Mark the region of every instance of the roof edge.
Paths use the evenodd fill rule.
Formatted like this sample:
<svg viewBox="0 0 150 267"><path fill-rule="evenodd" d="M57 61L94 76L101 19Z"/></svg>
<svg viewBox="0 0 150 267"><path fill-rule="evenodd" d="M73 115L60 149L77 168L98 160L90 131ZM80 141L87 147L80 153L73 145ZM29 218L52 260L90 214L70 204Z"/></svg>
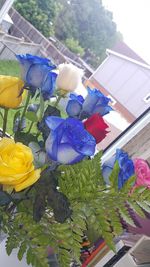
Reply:
<svg viewBox="0 0 150 267"><path fill-rule="evenodd" d="M106 53L108 57L111 53L113 55L121 58L131 62L132 63L133 63L142 67L150 70L150 65L142 63L139 61L133 59L122 54L121 54L109 49L106 49Z"/></svg>

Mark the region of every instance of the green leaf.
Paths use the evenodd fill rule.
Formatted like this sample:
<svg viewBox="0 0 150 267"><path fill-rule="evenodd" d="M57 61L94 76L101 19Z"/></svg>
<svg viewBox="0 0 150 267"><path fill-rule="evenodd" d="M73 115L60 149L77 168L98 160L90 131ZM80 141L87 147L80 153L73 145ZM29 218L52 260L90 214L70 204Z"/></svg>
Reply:
<svg viewBox="0 0 150 267"><path fill-rule="evenodd" d="M134 227L136 227L132 219L126 210L126 209L121 207L121 209L119 206L119 212L123 220L125 220L125 222L126 222L130 225Z"/></svg>
<svg viewBox="0 0 150 267"><path fill-rule="evenodd" d="M37 142L37 137L30 133L28 134L24 132L16 132L15 136L15 140L19 142L21 142L26 145L27 145L31 142Z"/></svg>
<svg viewBox="0 0 150 267"><path fill-rule="evenodd" d="M137 201L137 204L143 209L147 212L150 213L150 208L146 203L146 202Z"/></svg>
<svg viewBox="0 0 150 267"><path fill-rule="evenodd" d="M139 216L145 218L145 215L143 211L137 203L131 199L130 198L127 202L132 210L136 212Z"/></svg>
<svg viewBox="0 0 150 267"><path fill-rule="evenodd" d="M136 177L134 174L133 176L132 176L126 181L121 189L121 192L125 192L128 193L131 189L135 183Z"/></svg>
<svg viewBox="0 0 150 267"><path fill-rule="evenodd" d="M33 217L36 222L39 222L44 214L45 210L46 201L44 193L43 195L41 191L41 194L37 194L35 198L35 200L33 206Z"/></svg>
<svg viewBox="0 0 150 267"><path fill-rule="evenodd" d="M26 256L26 259L28 266L31 262L32 264L33 259L32 250L31 248L28 248Z"/></svg>
<svg viewBox="0 0 150 267"><path fill-rule="evenodd" d="M79 235L82 236L83 234L83 232L80 228L74 227L74 232Z"/></svg>
<svg viewBox="0 0 150 267"><path fill-rule="evenodd" d="M15 247L13 243L13 241L11 237L9 236L6 241L6 251L8 255L9 256L12 252L12 251Z"/></svg>
<svg viewBox="0 0 150 267"><path fill-rule="evenodd" d="M18 256L17 254L19 260L21 261L23 257L24 253L25 254L27 247L25 242L23 242L20 247L18 252Z"/></svg>
<svg viewBox="0 0 150 267"><path fill-rule="evenodd" d="M145 190L148 189L144 186L140 186L140 187L135 188L133 194L140 194L144 192L144 191L148 191L146 193L148 192L149 195L149 191Z"/></svg>
<svg viewBox="0 0 150 267"><path fill-rule="evenodd" d="M29 120L33 122L38 122L38 118L36 114L37 113L31 112L33 111L28 111L27 113L26 111L25 117Z"/></svg>
<svg viewBox="0 0 150 267"><path fill-rule="evenodd" d="M114 165L114 167L111 173L109 178L110 182L110 184L114 191L115 190L117 193L118 189L118 178L119 172L120 170L118 161L116 161Z"/></svg>

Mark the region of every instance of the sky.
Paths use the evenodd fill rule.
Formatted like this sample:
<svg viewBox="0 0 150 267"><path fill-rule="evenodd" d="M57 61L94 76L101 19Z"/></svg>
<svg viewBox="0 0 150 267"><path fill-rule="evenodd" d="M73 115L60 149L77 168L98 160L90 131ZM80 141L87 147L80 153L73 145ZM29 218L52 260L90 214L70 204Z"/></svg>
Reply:
<svg viewBox="0 0 150 267"><path fill-rule="evenodd" d="M123 34L124 40L129 47L130 47L143 58L146 62L150 64L150 0L103 0L103 5L113 12L113 18L117 25L117 30L121 32Z"/></svg>

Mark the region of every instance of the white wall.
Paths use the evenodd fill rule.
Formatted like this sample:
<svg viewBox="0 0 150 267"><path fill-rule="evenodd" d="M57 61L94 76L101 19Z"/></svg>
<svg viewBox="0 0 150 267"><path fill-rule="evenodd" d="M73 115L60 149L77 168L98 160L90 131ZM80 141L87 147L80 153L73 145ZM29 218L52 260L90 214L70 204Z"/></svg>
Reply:
<svg viewBox="0 0 150 267"><path fill-rule="evenodd" d="M19 261L17 258L17 250L13 250L12 254L9 256L7 255L5 247L5 238L0 244L0 267L32 267L31 265L27 265L25 258L24 257L22 261Z"/></svg>
<svg viewBox="0 0 150 267"><path fill-rule="evenodd" d="M150 105L150 103L145 103L143 99L150 91L150 69L145 68L137 64L123 58L110 54L104 62L100 66L95 72L92 77L111 94L113 98L117 100L126 108L136 117L137 117L147 109Z"/></svg>

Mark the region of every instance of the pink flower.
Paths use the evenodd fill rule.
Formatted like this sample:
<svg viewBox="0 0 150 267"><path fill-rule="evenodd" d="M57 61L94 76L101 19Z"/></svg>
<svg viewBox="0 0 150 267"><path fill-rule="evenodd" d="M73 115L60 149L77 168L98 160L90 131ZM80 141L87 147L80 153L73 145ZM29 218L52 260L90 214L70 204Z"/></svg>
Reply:
<svg viewBox="0 0 150 267"><path fill-rule="evenodd" d="M135 172L137 178L136 180L135 187L141 186L145 186L149 188L150 188L150 169L146 161L142 159L137 158L133 160L134 164Z"/></svg>

